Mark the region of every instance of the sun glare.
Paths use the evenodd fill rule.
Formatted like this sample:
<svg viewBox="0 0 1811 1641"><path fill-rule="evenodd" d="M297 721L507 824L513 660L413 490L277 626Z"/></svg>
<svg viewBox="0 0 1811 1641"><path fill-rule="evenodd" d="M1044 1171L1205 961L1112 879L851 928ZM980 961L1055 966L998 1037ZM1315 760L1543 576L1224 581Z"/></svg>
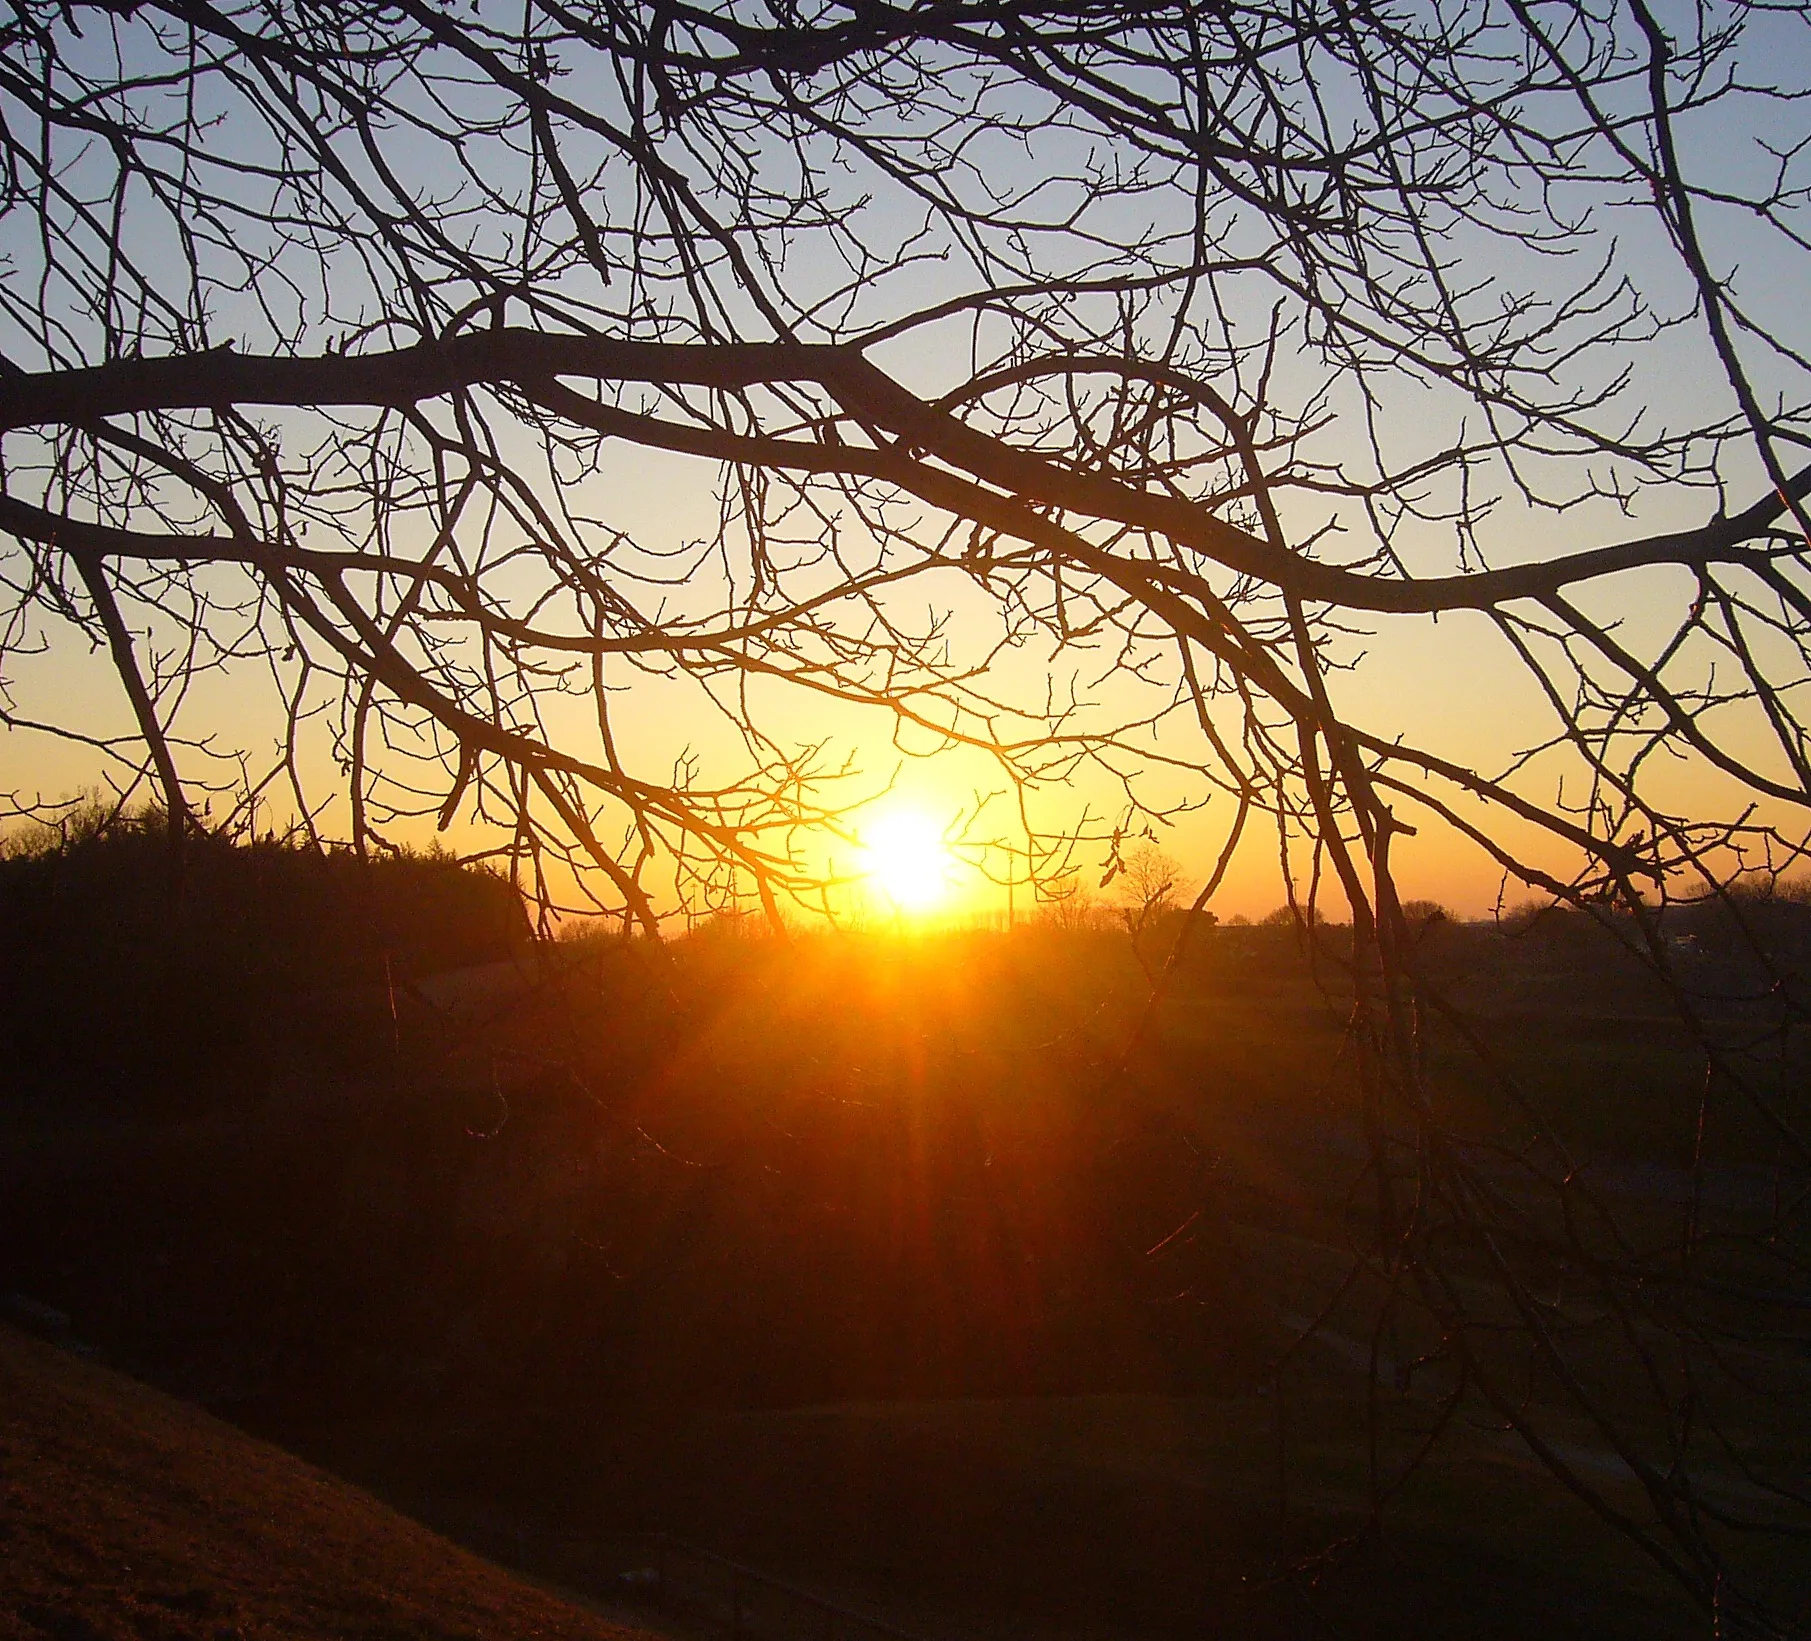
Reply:
<svg viewBox="0 0 1811 1641"><path fill-rule="evenodd" d="M954 863L938 825L925 814L900 811L877 817L863 830L868 877L900 911L925 912L944 899L950 889L950 874Z"/></svg>

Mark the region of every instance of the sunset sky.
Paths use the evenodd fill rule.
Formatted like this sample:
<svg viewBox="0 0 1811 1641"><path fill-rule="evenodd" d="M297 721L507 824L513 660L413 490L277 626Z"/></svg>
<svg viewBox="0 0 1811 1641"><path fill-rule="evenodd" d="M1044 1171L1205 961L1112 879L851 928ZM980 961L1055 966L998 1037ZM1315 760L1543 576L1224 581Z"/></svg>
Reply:
<svg viewBox="0 0 1811 1641"><path fill-rule="evenodd" d="M1704 327L1692 320L1696 294L1647 194L1629 181L1580 175L1556 190L1570 232L1537 248L1460 223L1441 250L1478 313L1568 301L1602 263L1606 303L1639 301L1648 318L1572 357L1554 340L1553 390L1601 391L1589 417L1603 438L1697 429L1680 458L1686 482L1636 485L1615 455L1529 443L1514 456L1391 483L1379 517L1367 523L1363 503L1306 486L1281 495L1284 531L1326 560L1357 559L1380 537L1410 575L1521 563L1702 523L1768 492L1755 455L1730 431L1729 390ZM1198 885L1218 854L1235 806L1203 776L1202 733L1174 696L1178 673L1154 639L1138 674L1104 634L1058 646L1033 640L996 654L1000 613L965 577L946 570L902 582L880 601L905 623L941 628L953 666L989 661L976 686L1001 705L993 730L1006 743L1033 732L1049 699L1076 699L1076 727L1093 733L1160 715L1105 760L1053 766L1020 796L985 750L949 747L888 714L758 676L745 683L751 716L787 755L811 746L848 816L841 832L794 839L802 858L844 875L877 825L933 826L951 845L950 916L1000 908L1007 897L972 866L1024 848L1023 821L1047 838L1078 831L1075 882L1098 881L1121 823L1128 844L1148 831ZM1518 762L1556 734L1555 713L1489 616L1464 611L1442 616L1335 615L1324 627L1328 693L1346 721L1491 773L1514 766L1517 790L1563 810L1583 796L1582 764L1563 746ZM1350 480L1409 472L1478 432L1490 415L1477 396L1430 371L1359 384L1314 350L1304 321L1286 314L1263 379L1275 415L1300 421L1296 471ZM872 327L986 283L948 235L938 242L905 194L829 168L821 182L843 256L826 230L789 241L782 283L802 314L837 301ZM57 723L103 741L130 733L131 720L107 654L49 608L30 605L11 638L3 679L14 727L0 732L0 788L27 803L122 778L119 759L27 726ZM669 587L648 571L663 618L730 606L747 591L700 549L724 516L718 464L615 443L588 476L563 479L564 502L596 535L633 543L647 566L687 564ZM221 790L271 768L287 685L280 661L229 654L248 588L237 568L215 566L199 579L215 595L220 657L176 687L174 639L153 630L145 647L192 776ZM977 177L1060 225L1072 211L1093 235L1171 256L1192 230L1193 197L1173 186L1094 197L1082 179L1107 161L1090 132L1030 122L1031 105L1017 92L998 105L1029 129L980 139L970 159ZM703 784L739 779L752 757L742 737L697 688L612 656L605 669L619 753L646 780L663 781L688 757ZM273 261L283 297L213 289L210 323L242 351L330 351L367 294L351 241L310 260L293 245ZM1743 210L1703 205L1705 238L1754 335L1802 335L1802 249ZM1802 121L1797 105L1743 100L1690 115L1686 156L1695 181L1729 190L1760 186ZM1481 915L1499 898L1502 869L1404 799L1395 862L1404 891ZM931 400L988 363L992 321L964 318L917 327L872 349L872 361ZM1644 653L1662 646L1695 595L1690 576L1665 569L1608 578L1576 591L1577 604ZM1260 267L1223 276L1200 331L1224 337L1229 381L1247 388L1277 294ZM1743 813L1751 799L1738 783L1673 753L1645 771L1653 801L1699 818ZM1275 826L1256 818L1214 905L1221 913L1263 914L1282 899ZM415 194L452 216L471 186L428 133L399 140ZM305 728L298 757L330 837L350 825L326 717ZM1788 18L1753 18L1749 60L1804 79L1805 36ZM1749 362L1760 394L1786 406L1805 398L1803 357L1754 345ZM1791 780L1753 703L1711 713L1720 737ZM592 704L578 693L546 706L552 737L590 756L599 737ZM1213 201L1204 218L1226 254L1263 246L1237 202ZM260 415L304 467L324 420L295 410ZM1565 877L1575 863L1511 819L1497 822L1539 864ZM750 149L783 195L797 156L757 134ZM517 428L504 456L537 483L548 460ZM447 832L456 848L485 849L500 836L463 812ZM863 519L851 510L813 525L863 555ZM1679 673L1709 681L1717 659L1696 639L1671 659ZM129 68L153 61L149 37L122 23L112 36ZM17 213L3 227L12 262L30 265L32 223ZM902 536L928 547L949 524L920 506ZM277 785L262 803L261 826L282 829L296 809ZM606 162L588 136L573 149L598 164L600 211L613 208ZM850 283L847 246L874 253L882 273ZM397 522L397 550L425 550L425 520ZM1327 90L1338 118L1361 118L1352 86ZM397 839L427 840L430 819L396 823ZM1803 666L1783 641L1774 661L1797 682ZM1093 255L1050 230L1052 257ZM1168 321L1156 310L1140 317L1141 346ZM1790 831L1799 822L1764 805L1753 817ZM105 158L83 153L68 174L78 183ZM378 772L414 779L395 747ZM473 90L472 130L489 105ZM699 161L696 187L717 182Z"/></svg>

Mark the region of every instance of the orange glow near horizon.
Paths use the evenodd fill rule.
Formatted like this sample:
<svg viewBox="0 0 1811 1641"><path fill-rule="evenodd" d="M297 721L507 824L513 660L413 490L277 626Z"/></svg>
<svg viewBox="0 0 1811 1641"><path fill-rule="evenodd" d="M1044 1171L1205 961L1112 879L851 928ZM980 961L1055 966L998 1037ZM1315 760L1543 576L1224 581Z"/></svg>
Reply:
<svg viewBox="0 0 1811 1641"><path fill-rule="evenodd" d="M921 811L897 810L876 816L862 831L866 878L902 913L929 912L950 897L955 862L946 845L942 827Z"/></svg>

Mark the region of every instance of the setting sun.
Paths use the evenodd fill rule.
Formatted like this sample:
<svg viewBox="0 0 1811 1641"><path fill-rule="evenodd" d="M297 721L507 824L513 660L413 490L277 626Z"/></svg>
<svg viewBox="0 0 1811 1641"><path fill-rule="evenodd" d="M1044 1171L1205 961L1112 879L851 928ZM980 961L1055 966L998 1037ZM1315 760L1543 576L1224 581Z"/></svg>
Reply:
<svg viewBox="0 0 1811 1641"><path fill-rule="evenodd" d="M950 873L954 864L938 824L920 812L900 811L877 817L863 830L867 876L900 911L924 912L945 898L950 888Z"/></svg>

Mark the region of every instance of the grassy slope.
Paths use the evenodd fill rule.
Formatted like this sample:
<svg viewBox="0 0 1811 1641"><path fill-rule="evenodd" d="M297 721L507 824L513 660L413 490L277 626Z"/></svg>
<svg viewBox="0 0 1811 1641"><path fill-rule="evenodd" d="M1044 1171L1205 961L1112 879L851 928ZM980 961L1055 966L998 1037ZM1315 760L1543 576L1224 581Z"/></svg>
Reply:
<svg viewBox="0 0 1811 1641"><path fill-rule="evenodd" d="M61 1641L225 1641L240 1637L339 1638L343 1641L536 1636L602 1641L636 1634L563 1603L455 1547L361 1492L186 1405L0 1327L0 1638L57 1637Z"/></svg>

